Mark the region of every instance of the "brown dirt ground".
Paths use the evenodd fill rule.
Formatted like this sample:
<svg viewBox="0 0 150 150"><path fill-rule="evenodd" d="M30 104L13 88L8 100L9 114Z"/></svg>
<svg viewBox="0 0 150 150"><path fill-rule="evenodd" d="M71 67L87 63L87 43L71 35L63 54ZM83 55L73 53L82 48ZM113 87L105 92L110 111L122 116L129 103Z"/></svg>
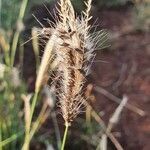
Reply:
<svg viewBox="0 0 150 150"><path fill-rule="evenodd" d="M96 60L100 60L101 62L96 61L93 65L92 77L91 78L94 84L95 85L100 86L121 99L124 94L128 96L130 103L140 108L145 111L146 115L142 117L134 113L127 109L124 109L118 125L115 128L115 132L119 132L118 138L121 143L126 150L150 150L150 115L150 70L150 34L137 31L132 31L133 23L131 13L131 9L124 9L120 10L105 10L98 13L100 20L100 25L110 31L114 37L112 41L111 48L102 51L97 54ZM117 105L108 98L107 98L101 93L95 91L96 99L95 108L99 111L104 111L103 119L107 122L109 118L115 109Z"/></svg>

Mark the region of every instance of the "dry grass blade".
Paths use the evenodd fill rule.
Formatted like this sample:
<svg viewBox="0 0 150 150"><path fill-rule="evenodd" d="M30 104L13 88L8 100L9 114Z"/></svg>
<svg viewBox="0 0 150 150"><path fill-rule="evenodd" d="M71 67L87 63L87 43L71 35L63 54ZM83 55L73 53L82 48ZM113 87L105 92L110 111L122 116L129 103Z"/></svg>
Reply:
<svg viewBox="0 0 150 150"><path fill-rule="evenodd" d="M107 126L106 132L106 133L103 134L100 142L100 150L106 150L107 148L107 138L106 134L107 132L107 135L110 134L112 129L115 124L117 124L117 123L119 119L119 117L128 100L129 99L125 96L124 95L123 99L120 104L115 111L109 121L108 128ZM121 146L120 148L120 144L118 148L119 150L123 150ZM113 139L114 141L114 138Z"/></svg>
<svg viewBox="0 0 150 150"><path fill-rule="evenodd" d="M24 106L25 120L25 135L24 144L22 148L22 150L28 150L29 148L29 143L28 145L29 140L30 126L30 112L31 114L30 105L30 100L32 96L33 95L27 95L29 96L22 95L22 99L24 100L24 105L26 106Z"/></svg>
<svg viewBox="0 0 150 150"><path fill-rule="evenodd" d="M122 99L120 99L109 92L102 88L98 86L95 86L95 90L100 93L101 93L107 97L111 100L119 104L120 104L121 100ZM127 103L125 107L130 110L134 112L135 113L139 114L141 116L145 116L146 115L145 111L144 111L137 107L131 104Z"/></svg>
<svg viewBox="0 0 150 150"><path fill-rule="evenodd" d="M24 101L24 108L25 118L25 122L26 126L25 129L29 131L26 132L29 132L30 126L29 127L30 113L30 100L32 96L31 94L27 96L23 95L22 94L22 98Z"/></svg>
<svg viewBox="0 0 150 150"><path fill-rule="evenodd" d="M31 140L36 131L39 129L48 117L50 113L50 109L49 111L47 103L44 103L40 113L39 114L37 120L34 122L30 132L30 140Z"/></svg>
<svg viewBox="0 0 150 150"><path fill-rule="evenodd" d="M107 132L111 132L112 129L114 125L118 123L119 117L123 109L126 105L128 100L128 97L127 96L123 96L123 98L119 105L116 109L109 121L109 123L107 128Z"/></svg>
<svg viewBox="0 0 150 150"><path fill-rule="evenodd" d="M52 56L52 51L54 47L56 39L56 35L54 33L49 40L46 46L42 59L38 74L36 81L35 90L37 93L38 93L42 84L44 73L45 73L50 61L50 59Z"/></svg>
<svg viewBox="0 0 150 150"><path fill-rule="evenodd" d="M105 134L103 134L101 138L101 140L96 150L107 150L107 135Z"/></svg>
<svg viewBox="0 0 150 150"><path fill-rule="evenodd" d="M117 150L123 150L122 146L120 144L116 138L114 137L112 133L108 133L106 132L107 128L104 122L101 118L92 107L92 106L87 103L89 102L86 102L86 104L89 108L90 106L92 111L92 116L95 120L96 121L99 123L102 128L102 129L104 132L109 138L115 146Z"/></svg>
<svg viewBox="0 0 150 150"><path fill-rule="evenodd" d="M38 29L34 27L32 29L31 35L32 33L32 44L35 56L36 60L36 70L38 70L39 62L40 64L39 55L39 47L38 34Z"/></svg>

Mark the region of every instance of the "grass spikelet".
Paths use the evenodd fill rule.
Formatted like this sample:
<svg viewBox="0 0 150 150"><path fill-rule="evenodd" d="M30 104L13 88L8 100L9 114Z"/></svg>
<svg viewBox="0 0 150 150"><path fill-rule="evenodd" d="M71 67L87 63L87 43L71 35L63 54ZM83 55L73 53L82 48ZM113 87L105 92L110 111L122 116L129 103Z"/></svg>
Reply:
<svg viewBox="0 0 150 150"><path fill-rule="evenodd" d="M48 42L45 48L45 49L42 59L38 74L36 81L35 90L35 92L39 92L39 90L42 84L44 74L50 61L50 59L52 56L52 52L55 42L56 38L55 40L55 33L53 33Z"/></svg>
<svg viewBox="0 0 150 150"><path fill-rule="evenodd" d="M47 71L49 62L51 58L54 64L57 73L59 77L59 83L60 87L58 90L58 96L63 117L66 125L71 125L71 123L80 112L80 110L83 105L85 101L84 91L83 88L86 81L86 76L88 75L90 67L95 56L94 51L99 43L99 38L101 34L93 34L95 33L90 34L90 29L91 27L88 22L91 20L92 16L90 16L90 13L92 0L88 0L85 4L87 8L83 13L83 14L80 18L75 15L74 9L70 0L60 0L59 4L58 2L59 7L57 10L59 16L56 23L54 27L50 29L51 31L49 39L47 43L39 70L36 82L35 89L35 93L38 93L43 80L44 73ZM34 105L34 101L31 110L31 117L33 112Z"/></svg>
<svg viewBox="0 0 150 150"><path fill-rule="evenodd" d="M85 2L86 7L87 7L86 11L83 11L83 12L85 19L85 30L87 30L87 32L90 27L89 23L88 23L92 18L92 16L90 16L91 6L92 6L91 3L92 5L92 0L87 0L89 1Z"/></svg>
<svg viewBox="0 0 150 150"><path fill-rule="evenodd" d="M60 87L58 90L58 97L60 101L60 108L61 106L62 115L65 121L65 124L70 125L71 125L71 123L80 112L80 110L83 105L85 101L84 91L83 88L84 84L86 81L86 76L87 76L91 61L94 56L93 52L95 48L94 42L92 38L92 36L89 32L90 26L88 23L92 17L90 16L90 12L92 0L89 0L85 3L87 7L87 11L83 12L84 16L83 15L81 19L75 15L74 9L72 5L70 0L60 0L59 7L60 5L60 10L58 10L58 13L60 17L60 20L57 25L56 29L58 32L58 38L61 43L62 44L58 43L57 48L53 51L55 51L55 56L58 63L57 68L57 73L58 73L60 77L59 82L60 83ZM98 40L97 38L94 39Z"/></svg>
<svg viewBox="0 0 150 150"><path fill-rule="evenodd" d="M60 10L57 8L58 13L61 21L62 21L62 24L64 28L66 27L67 17L67 3L66 5L67 0L60 0L60 2L58 4L60 8Z"/></svg>

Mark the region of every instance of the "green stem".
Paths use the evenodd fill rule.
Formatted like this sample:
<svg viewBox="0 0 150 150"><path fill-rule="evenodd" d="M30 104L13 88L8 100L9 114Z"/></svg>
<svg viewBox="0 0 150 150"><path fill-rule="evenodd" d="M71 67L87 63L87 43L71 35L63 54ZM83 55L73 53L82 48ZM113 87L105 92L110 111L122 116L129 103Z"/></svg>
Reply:
<svg viewBox="0 0 150 150"><path fill-rule="evenodd" d="M2 139L2 133L1 122L0 124L0 150L2 150L2 143L1 145Z"/></svg>
<svg viewBox="0 0 150 150"><path fill-rule="evenodd" d="M0 142L0 146L5 146L11 142L15 141L18 137L22 136L24 132L21 131L21 132L15 134L8 138L3 141Z"/></svg>
<svg viewBox="0 0 150 150"><path fill-rule="evenodd" d="M68 131L69 125L67 124L66 123L65 127L66 125L65 130L62 143L61 150L64 150L65 145L66 141L66 139Z"/></svg>
<svg viewBox="0 0 150 150"><path fill-rule="evenodd" d="M37 100L38 94L38 92L35 92L31 106L31 110L30 119L30 127L31 125L31 124L34 112Z"/></svg>
<svg viewBox="0 0 150 150"><path fill-rule="evenodd" d="M42 120L44 120L47 108L47 107L46 103L45 103L42 108L40 113L39 113L38 117L35 122L34 122L32 127L30 131L30 140L31 140L35 133L42 124Z"/></svg>
<svg viewBox="0 0 150 150"><path fill-rule="evenodd" d="M16 31L14 35L12 44L11 53L11 67L13 67L15 56L17 46L19 38L20 32L21 31Z"/></svg>
<svg viewBox="0 0 150 150"><path fill-rule="evenodd" d="M4 60L5 58L5 62L9 67L10 65L10 59L9 54L9 50L6 50L5 54L3 55L5 55Z"/></svg>
<svg viewBox="0 0 150 150"><path fill-rule="evenodd" d="M17 29L14 35L12 43L11 54L11 68L14 64L14 59L15 55L18 42L19 38L19 37L21 30L17 28ZM23 0L21 6L19 14L18 21L17 20L18 24L20 21L22 23L25 12L27 6L28 0Z"/></svg>
<svg viewBox="0 0 150 150"><path fill-rule="evenodd" d="M29 150L29 144L30 142L26 137L25 141L24 146L23 144L22 150ZM30 138L29 137L29 139L30 139Z"/></svg>

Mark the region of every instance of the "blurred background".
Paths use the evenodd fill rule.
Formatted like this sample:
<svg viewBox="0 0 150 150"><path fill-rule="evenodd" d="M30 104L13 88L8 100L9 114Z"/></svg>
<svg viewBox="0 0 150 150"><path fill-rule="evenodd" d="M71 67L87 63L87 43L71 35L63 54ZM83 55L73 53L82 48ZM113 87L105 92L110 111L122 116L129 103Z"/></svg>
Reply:
<svg viewBox="0 0 150 150"><path fill-rule="evenodd" d="M101 116L102 124L108 125L111 117L125 94L128 99L128 107L123 109L119 119L113 127L112 132L114 136L120 144L126 150L150 150L150 91L150 0L93 0L92 7L92 19L91 24L98 30L105 29L109 36L109 40L104 49L96 51L96 57L92 64L91 73L87 80L89 93L92 97L90 103L96 112ZM34 92L34 87L36 78L36 74L43 52L45 44L40 40L31 40L36 35L35 28L49 27L48 19L54 22L55 11L54 11L57 1L53 0L24 0L26 5L25 12L21 12L22 0L0 0L0 130L0 142L14 135L15 142L9 141L3 148L11 150L20 149L22 140L23 122L23 105L21 99L30 93ZM86 115L82 114L76 119L69 132L66 146L66 150L92 150L99 149L100 140L103 134L101 125L94 120L91 116L88 119L89 108L86 108ZM60 137L63 135L63 122L62 117L58 114L55 108L55 100L51 104L52 109L49 115L39 129L31 142L31 149L40 150L51 150L59 148ZM72 0L78 15L85 7L82 0ZM49 98L46 94L45 88L43 88L38 103L36 111L38 113L44 100ZM112 141L108 139L107 149L113 150L117 149ZM12 63L14 67L10 72L6 66ZM15 98L21 101L14 104ZM14 39L14 35L18 35L18 38ZM13 43L17 39L16 46ZM15 53L10 52L13 48ZM33 42L38 42L38 47L35 43ZM11 58L9 61L9 54ZM4 67L6 71L4 73Z"/></svg>

